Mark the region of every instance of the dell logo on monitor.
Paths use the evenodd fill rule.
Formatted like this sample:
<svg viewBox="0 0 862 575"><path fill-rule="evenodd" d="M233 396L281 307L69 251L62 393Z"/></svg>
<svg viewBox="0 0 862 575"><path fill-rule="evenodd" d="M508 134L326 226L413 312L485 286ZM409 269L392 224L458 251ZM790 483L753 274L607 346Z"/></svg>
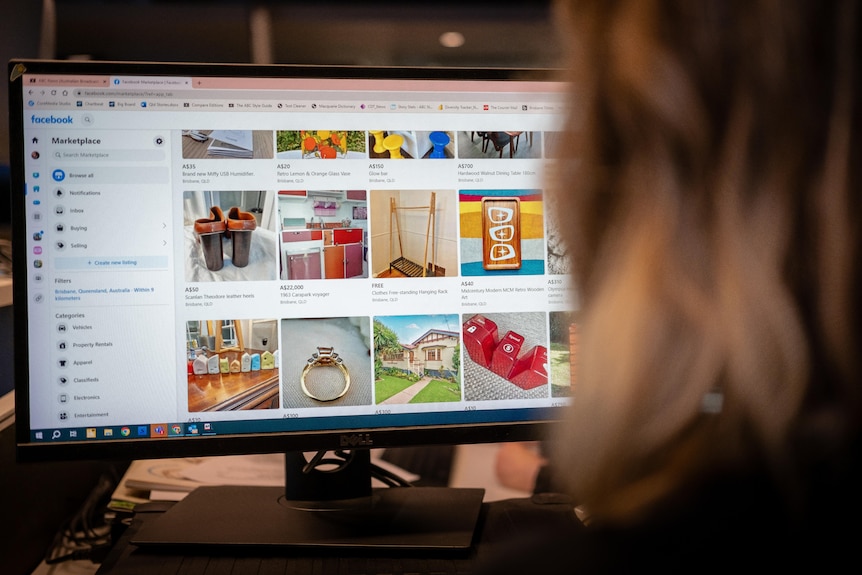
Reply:
<svg viewBox="0 0 862 575"><path fill-rule="evenodd" d="M368 432L363 434L340 435L340 447L350 447L373 446L373 440Z"/></svg>

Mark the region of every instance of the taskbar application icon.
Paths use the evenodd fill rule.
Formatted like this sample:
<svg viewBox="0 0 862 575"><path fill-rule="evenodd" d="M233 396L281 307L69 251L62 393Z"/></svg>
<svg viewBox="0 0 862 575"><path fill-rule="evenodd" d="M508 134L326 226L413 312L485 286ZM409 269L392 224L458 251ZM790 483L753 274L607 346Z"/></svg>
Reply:
<svg viewBox="0 0 862 575"><path fill-rule="evenodd" d="M212 434L213 432L211 423L188 422L190 423L172 423L168 425L168 437L189 437L200 436L206 434Z"/></svg>

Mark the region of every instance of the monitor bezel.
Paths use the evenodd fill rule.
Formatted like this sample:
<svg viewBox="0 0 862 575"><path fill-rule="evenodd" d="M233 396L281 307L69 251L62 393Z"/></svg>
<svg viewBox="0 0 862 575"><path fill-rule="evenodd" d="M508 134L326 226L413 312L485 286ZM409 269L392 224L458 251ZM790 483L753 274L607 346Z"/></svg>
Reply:
<svg viewBox="0 0 862 575"><path fill-rule="evenodd" d="M481 443L536 440L546 437L563 416L564 407L541 408L542 417L534 420L467 424L438 424L325 431L294 431L189 437L124 439L119 440L32 442L29 409L29 363L27 278L22 274L13 286L14 302L14 361L16 428L16 454L19 461L75 460L86 459L138 459L340 449ZM206 76L247 76L271 78L433 80L521 80L546 82L565 82L562 70L543 68L486 68L228 64L171 62L61 61L20 59L8 62L12 208L13 267L26 270L26 227L20 217L25 211L24 187L23 94L20 72L40 74L90 74Z"/></svg>

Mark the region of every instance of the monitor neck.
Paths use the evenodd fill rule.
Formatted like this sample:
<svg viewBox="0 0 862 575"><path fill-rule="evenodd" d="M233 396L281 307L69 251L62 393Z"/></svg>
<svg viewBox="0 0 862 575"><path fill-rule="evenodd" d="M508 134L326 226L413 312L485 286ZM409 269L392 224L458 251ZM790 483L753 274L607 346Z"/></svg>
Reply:
<svg viewBox="0 0 862 575"><path fill-rule="evenodd" d="M339 502L369 497L372 493L370 449L355 449L345 453L346 459L326 458L326 452L320 451L308 462L302 452L286 452L285 457L285 499L299 507L305 507L311 504L315 506L333 504L337 507Z"/></svg>

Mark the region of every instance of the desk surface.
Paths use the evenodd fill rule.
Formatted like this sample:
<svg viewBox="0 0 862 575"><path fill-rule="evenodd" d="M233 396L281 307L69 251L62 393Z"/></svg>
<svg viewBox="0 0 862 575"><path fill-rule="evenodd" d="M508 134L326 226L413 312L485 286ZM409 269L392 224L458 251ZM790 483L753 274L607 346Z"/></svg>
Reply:
<svg viewBox="0 0 862 575"><path fill-rule="evenodd" d="M490 510L499 511L508 505L508 510L513 509L512 504L504 504L505 501L521 501L520 506L526 506L527 510L537 511L537 509L525 503L529 494L502 486L495 476L494 463L499 444L478 444L456 446L449 483L452 487L480 487L485 489L485 514ZM91 575L100 567L88 561L79 561L50 567L43 563L34 573L34 575ZM103 572L113 575L124 572L115 570L115 566ZM278 573L285 573L284 564L275 566ZM560 513L560 508L553 508L554 513ZM544 513L543 508L539 508L538 513ZM138 573L150 573L145 570ZM564 509L562 515L566 516ZM486 537L491 535L484 533Z"/></svg>

